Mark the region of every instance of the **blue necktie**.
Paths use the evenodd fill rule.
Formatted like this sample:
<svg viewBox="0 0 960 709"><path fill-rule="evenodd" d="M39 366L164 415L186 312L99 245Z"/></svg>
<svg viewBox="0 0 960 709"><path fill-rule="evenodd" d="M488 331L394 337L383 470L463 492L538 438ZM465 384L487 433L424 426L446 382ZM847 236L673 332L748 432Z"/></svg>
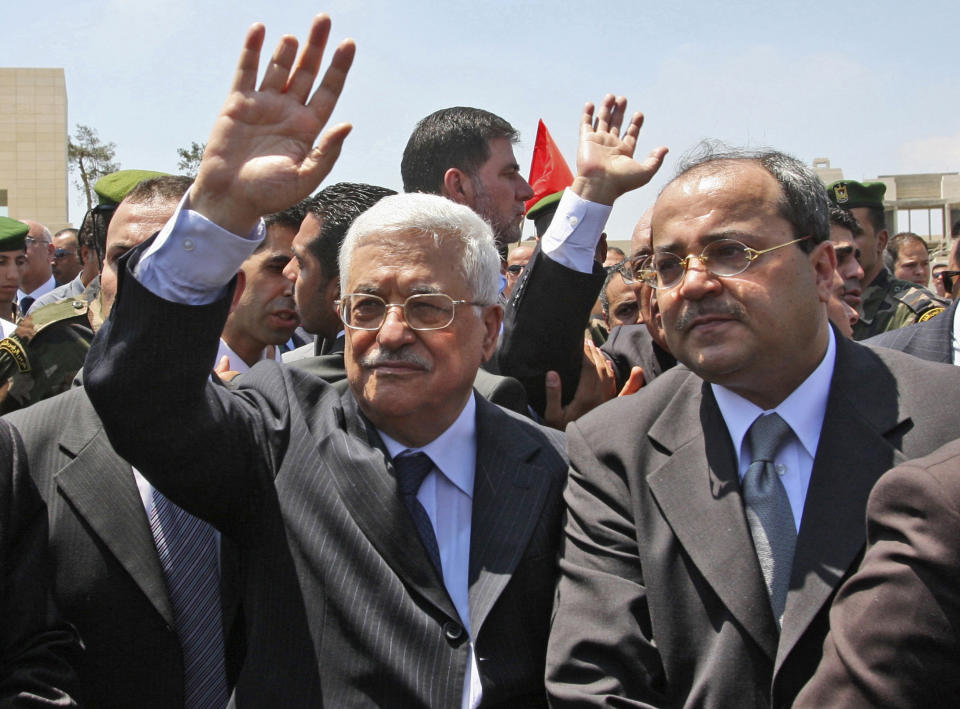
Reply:
<svg viewBox="0 0 960 709"><path fill-rule="evenodd" d="M796 529L788 497L774 465L775 455L793 433L788 424L776 413L758 417L747 432L747 440L751 448L752 461L744 477L742 485L746 516L775 618L780 627L785 608L791 573L796 540Z"/></svg>
<svg viewBox="0 0 960 709"><path fill-rule="evenodd" d="M222 709L226 704L228 696L226 683L216 535L211 525L189 514L171 502L155 489L150 523L174 612L175 626L182 649L184 666L185 709Z"/></svg>
<svg viewBox="0 0 960 709"><path fill-rule="evenodd" d="M399 455L393 462L397 475L398 489L405 504L413 519L419 535L431 561L442 579L442 569L438 544L434 530L426 511L416 496L423 481L435 465L426 453L419 453Z"/></svg>

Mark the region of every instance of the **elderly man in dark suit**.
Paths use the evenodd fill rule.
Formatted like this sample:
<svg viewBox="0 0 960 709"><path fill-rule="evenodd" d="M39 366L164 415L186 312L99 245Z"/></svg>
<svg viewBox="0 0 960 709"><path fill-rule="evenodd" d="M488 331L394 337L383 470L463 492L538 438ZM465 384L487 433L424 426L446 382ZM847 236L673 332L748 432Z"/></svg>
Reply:
<svg viewBox="0 0 960 709"><path fill-rule="evenodd" d="M256 25L247 36L233 89L208 144L195 186L157 239L130 252L114 309L86 360L85 385L114 445L172 500L212 523L239 548L247 653L235 690L235 705L425 707L546 706L543 673L560 530L561 492L566 467L561 435L486 402L471 388L476 370L495 349L503 310L497 302L498 257L490 227L468 208L437 196L412 194L386 198L353 222L340 255L341 313L347 326L345 360L349 389L342 394L308 372L270 362L258 363L232 391L208 382L207 367L230 303L230 283L237 266L263 236L259 218L305 198L330 169L350 128L340 123L313 143L333 109L354 55L352 42L341 43L315 94L309 97L329 32L329 18L319 16L296 65L296 39L283 37L258 90L254 88L264 28ZM183 358L168 336L171 327L195 346L194 357ZM149 365L154 356L163 358L162 372ZM121 362L119 351L142 355Z"/></svg>
<svg viewBox="0 0 960 709"><path fill-rule="evenodd" d="M828 324L826 306L834 280L835 256L828 236L827 197L817 177L799 161L777 152L711 152L687 163L661 194L654 207L650 272L670 350L683 365L663 374L637 394L607 404L567 428L572 469L565 494L568 509L557 599L548 654L547 688L555 707L627 705L689 707L787 707L817 665L826 631L829 603L844 577L856 569L864 544L863 516L867 496L876 479L896 462L928 452L957 435L950 410L960 393L960 371L865 347L837 336Z"/></svg>
<svg viewBox="0 0 960 709"><path fill-rule="evenodd" d="M822 660L812 680L800 694L794 706L816 708L827 706L904 708L959 706L960 702L960 494L960 441L954 441L925 457L899 466L882 476L870 494L867 509L867 550L859 570L842 586L830 611L830 629Z"/></svg>

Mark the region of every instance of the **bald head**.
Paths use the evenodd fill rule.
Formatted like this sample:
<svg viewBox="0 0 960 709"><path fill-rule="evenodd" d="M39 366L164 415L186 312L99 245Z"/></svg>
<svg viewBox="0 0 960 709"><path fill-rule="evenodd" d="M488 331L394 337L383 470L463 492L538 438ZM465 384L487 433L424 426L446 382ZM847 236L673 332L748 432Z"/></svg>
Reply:
<svg viewBox="0 0 960 709"><path fill-rule="evenodd" d="M21 275L20 288L24 293L30 294L49 280L52 276L51 265L54 250L51 233L43 224L30 220L22 220L29 228L26 245L26 264Z"/></svg>
<svg viewBox="0 0 960 709"><path fill-rule="evenodd" d="M653 211L653 205L642 214L633 232L631 240L631 249L634 256L640 253L650 253L652 250L651 231L651 227Z"/></svg>

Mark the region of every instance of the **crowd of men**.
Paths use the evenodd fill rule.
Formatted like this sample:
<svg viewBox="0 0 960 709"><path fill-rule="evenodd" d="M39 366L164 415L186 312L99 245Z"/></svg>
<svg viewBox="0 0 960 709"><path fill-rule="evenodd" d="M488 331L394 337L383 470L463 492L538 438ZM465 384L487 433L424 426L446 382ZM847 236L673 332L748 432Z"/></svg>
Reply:
<svg viewBox="0 0 960 709"><path fill-rule="evenodd" d="M349 124L328 125L356 52L349 39L337 46L316 88L331 22L320 14L303 44L284 36L258 83L264 27L253 25L196 178L124 170L98 182L99 203L77 228L52 235L43 225L0 217L0 398L0 704L13 706L172 707L276 706L475 707L607 706L696 707L950 706L960 701L960 433L952 403L960 389L956 330L960 246L931 282L928 247L915 233L887 234L883 184L846 180L825 186L805 164L776 150L740 150L706 142L688 154L634 230L629 254L606 246L605 224L617 198L648 183L663 163L665 147L634 158L643 117L613 94L583 108L574 182L537 218L539 238L518 245L525 203L533 194L513 154L518 133L508 121L480 108L439 109L416 124L402 157L403 193L359 182L320 186L348 142Z"/></svg>

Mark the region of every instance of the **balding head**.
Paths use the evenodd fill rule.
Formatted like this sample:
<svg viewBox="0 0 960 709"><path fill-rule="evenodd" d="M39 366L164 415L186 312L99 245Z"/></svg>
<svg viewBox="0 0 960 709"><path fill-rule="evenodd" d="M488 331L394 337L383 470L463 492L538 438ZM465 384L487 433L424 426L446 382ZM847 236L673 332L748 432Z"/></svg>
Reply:
<svg viewBox="0 0 960 709"><path fill-rule="evenodd" d="M20 289L25 293L30 294L49 280L52 276L51 265L54 248L50 231L43 224L30 220L20 220L29 226L26 245L26 264L21 274Z"/></svg>

